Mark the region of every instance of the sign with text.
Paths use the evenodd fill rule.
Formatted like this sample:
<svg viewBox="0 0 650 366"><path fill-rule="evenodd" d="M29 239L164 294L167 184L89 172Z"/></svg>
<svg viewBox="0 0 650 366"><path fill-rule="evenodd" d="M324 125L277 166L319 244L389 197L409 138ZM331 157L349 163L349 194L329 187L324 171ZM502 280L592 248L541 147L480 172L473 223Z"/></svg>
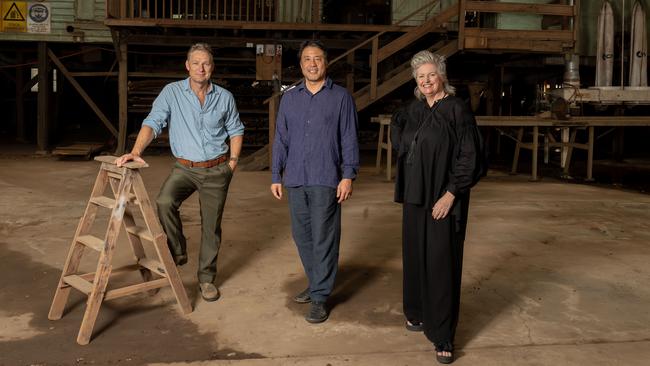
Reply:
<svg viewBox="0 0 650 366"><path fill-rule="evenodd" d="M27 13L27 3L20 1L2 1L0 8L0 17L2 20L1 29L5 32L27 32L27 27L26 15Z"/></svg>
<svg viewBox="0 0 650 366"><path fill-rule="evenodd" d="M29 2L27 9L27 31L30 33L51 33L51 27L50 4L41 2Z"/></svg>

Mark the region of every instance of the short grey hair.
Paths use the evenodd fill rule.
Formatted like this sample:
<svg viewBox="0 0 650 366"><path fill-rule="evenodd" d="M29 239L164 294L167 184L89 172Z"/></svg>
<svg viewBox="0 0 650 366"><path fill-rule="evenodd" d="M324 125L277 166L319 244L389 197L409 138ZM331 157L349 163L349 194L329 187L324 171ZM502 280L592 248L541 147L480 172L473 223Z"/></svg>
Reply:
<svg viewBox="0 0 650 366"><path fill-rule="evenodd" d="M443 90L449 95L455 95L456 88L449 84L446 71L446 58L445 56L433 53L427 50L423 50L413 56L410 63L412 71L412 75L415 80L416 76L416 72L418 68L425 64L431 64L435 66L439 75L443 82ZM424 99L424 96L420 92L417 86L416 87L414 93L418 99Z"/></svg>
<svg viewBox="0 0 650 366"><path fill-rule="evenodd" d="M211 63L214 64L213 53L210 45L206 43L197 43L192 45L188 51L187 56L187 60L189 61L191 54L196 51L201 51L206 52L209 56Z"/></svg>

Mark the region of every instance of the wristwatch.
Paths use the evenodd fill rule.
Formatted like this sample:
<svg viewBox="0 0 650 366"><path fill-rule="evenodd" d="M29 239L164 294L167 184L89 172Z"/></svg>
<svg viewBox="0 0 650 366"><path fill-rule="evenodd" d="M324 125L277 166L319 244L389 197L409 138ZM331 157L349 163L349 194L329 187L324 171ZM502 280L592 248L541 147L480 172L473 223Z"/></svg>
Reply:
<svg viewBox="0 0 650 366"><path fill-rule="evenodd" d="M234 156L233 156L229 158L229 160L234 162L237 163L239 159L238 157Z"/></svg>

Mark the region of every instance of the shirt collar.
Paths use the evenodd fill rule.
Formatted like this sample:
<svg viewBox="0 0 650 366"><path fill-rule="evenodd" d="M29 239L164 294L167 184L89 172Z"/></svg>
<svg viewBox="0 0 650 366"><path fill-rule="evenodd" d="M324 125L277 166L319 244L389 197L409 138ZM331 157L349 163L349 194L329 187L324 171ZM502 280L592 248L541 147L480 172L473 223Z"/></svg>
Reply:
<svg viewBox="0 0 650 366"><path fill-rule="evenodd" d="M217 89L212 81L209 81L208 91L207 94L210 94L214 92L217 92ZM190 87L190 79L189 77L184 80L183 81L183 86L186 91L192 91Z"/></svg>
<svg viewBox="0 0 650 366"><path fill-rule="evenodd" d="M330 90L333 86L333 82L332 80L328 75L325 80L325 82L321 90L325 88L329 88ZM303 90L307 89L305 83L305 79L303 78L301 82L296 86L299 90Z"/></svg>

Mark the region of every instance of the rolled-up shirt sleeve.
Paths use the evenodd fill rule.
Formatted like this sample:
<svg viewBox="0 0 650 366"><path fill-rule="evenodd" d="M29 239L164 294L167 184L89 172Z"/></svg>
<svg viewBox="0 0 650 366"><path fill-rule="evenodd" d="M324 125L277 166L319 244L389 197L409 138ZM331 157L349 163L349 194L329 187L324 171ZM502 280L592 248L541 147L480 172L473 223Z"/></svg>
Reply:
<svg viewBox="0 0 650 366"><path fill-rule="evenodd" d="M340 121L341 146L342 164L342 179L355 179L357 175L359 166L359 151L357 135L358 122L356 108L354 101L351 95L346 93L342 101Z"/></svg>
<svg viewBox="0 0 650 366"><path fill-rule="evenodd" d="M243 123L240 118L236 104L234 98L232 94L228 93L227 106L228 115L226 117L225 127L229 137L240 136L244 134L245 127Z"/></svg>
<svg viewBox="0 0 650 366"><path fill-rule="evenodd" d="M171 107L169 101L169 88L167 85L156 98L152 104L152 108L148 116L143 121L142 125L150 127L154 133L154 138L157 138L161 133L163 129L167 126L171 112Z"/></svg>

